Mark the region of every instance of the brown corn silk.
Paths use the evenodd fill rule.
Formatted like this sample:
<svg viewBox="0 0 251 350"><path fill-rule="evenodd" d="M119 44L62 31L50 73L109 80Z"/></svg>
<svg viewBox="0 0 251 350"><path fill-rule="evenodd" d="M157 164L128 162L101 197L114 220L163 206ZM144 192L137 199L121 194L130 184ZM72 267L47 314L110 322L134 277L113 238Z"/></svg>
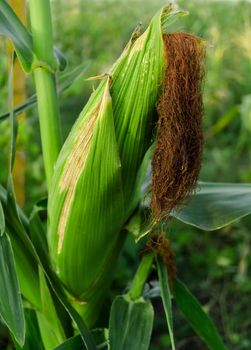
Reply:
<svg viewBox="0 0 251 350"><path fill-rule="evenodd" d="M163 217L168 217L172 209L182 202L187 195L192 192L196 184L200 170L203 144L202 123L203 106L202 99L202 83L204 75L205 45L200 38L183 32L163 35L164 44L167 61L162 94L157 105L158 119L157 130L157 141L152 163L153 172L152 179L152 189L151 208L155 217L159 219Z"/></svg>
<svg viewBox="0 0 251 350"><path fill-rule="evenodd" d="M171 244L169 240L163 231L159 231L161 232L151 234L148 239L145 249L144 248L143 253L147 253L150 251L155 251L162 259L167 269L169 282L170 286L172 287L173 282L176 275L176 264L174 252L172 251Z"/></svg>

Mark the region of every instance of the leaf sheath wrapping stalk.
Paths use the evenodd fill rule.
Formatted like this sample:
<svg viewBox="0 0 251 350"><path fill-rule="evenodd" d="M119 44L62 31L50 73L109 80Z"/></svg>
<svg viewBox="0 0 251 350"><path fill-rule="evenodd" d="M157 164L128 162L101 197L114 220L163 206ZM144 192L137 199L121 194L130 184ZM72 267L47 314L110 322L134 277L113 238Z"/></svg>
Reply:
<svg viewBox="0 0 251 350"><path fill-rule="evenodd" d="M76 297L88 302L93 296L94 290L99 291L105 288L116 260L117 255L124 240L120 233L122 228L137 204L130 205L134 193L136 177L145 154L152 142L152 138L156 103L161 92L165 63L161 25L161 20L172 17L171 7L167 7L156 14L147 30L136 39L136 31L126 48L111 70L110 76L104 79L93 94L77 120L64 145L58 159L49 195L49 228L48 239L51 257L54 268L69 291Z"/></svg>

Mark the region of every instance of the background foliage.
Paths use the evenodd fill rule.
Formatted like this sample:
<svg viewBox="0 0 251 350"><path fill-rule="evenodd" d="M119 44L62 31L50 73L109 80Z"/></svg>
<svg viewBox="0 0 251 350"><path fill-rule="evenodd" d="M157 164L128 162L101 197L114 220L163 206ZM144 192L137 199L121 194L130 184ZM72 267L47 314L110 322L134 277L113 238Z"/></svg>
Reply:
<svg viewBox="0 0 251 350"><path fill-rule="evenodd" d="M179 0L180 7L190 12L189 16L183 18L173 29L183 31L187 31L205 38L208 42L207 75L204 90L205 112L204 124L205 136L205 148L201 176L202 181L233 182L251 182L251 167L250 163L251 143L251 82L249 78L251 71L251 4L244 1L227 2L219 1L191 1ZM229 349L251 349L250 335L251 323L249 304L251 290L250 273L250 236L251 220L247 218L224 229L212 232L207 232L173 221L168 230L173 249L176 255L179 276L190 288L214 319ZM77 0L71 1L53 0L54 31L56 43L68 58L69 67L73 68L84 61L89 60L88 76L104 73L118 56L136 25L141 22L145 25L153 14L164 2L160 0ZM27 159L26 178L26 196L25 209L29 212L33 203L43 197L45 190L37 117L35 109L30 109L25 127L21 128L19 147L25 149ZM81 79L60 97L60 104L65 136L84 105L94 85ZM138 261L138 255L133 240L129 238L123 255L120 260L110 299L122 292L126 281L133 277ZM174 317L175 324L177 349L203 349L204 345L198 339L177 311ZM160 301L156 298L155 305L159 315L155 321L152 349L166 349L168 339L164 314ZM3 113L7 108L7 61L4 52L7 46L1 40L0 69L0 108ZM8 127L3 122L0 126L0 161L1 165L0 180L3 184L7 176L3 164L7 164ZM33 83L28 79L27 84L28 95L33 94ZM103 310L103 323L107 318L107 310ZM2 343L0 348L6 348ZM152 280L156 277L153 272Z"/></svg>

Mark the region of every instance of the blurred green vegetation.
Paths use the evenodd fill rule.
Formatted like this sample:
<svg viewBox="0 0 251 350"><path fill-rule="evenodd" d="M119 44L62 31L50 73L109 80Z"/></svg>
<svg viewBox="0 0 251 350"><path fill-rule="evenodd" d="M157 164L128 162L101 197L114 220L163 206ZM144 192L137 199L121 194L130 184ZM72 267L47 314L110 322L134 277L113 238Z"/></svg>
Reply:
<svg viewBox="0 0 251 350"><path fill-rule="evenodd" d="M208 42L207 69L204 90L205 114L204 122L205 146L201 177L202 181L231 182L251 182L251 51L251 3L244 1L227 2L223 1L192 1L179 0L179 6L190 12L189 16L181 18L171 29L181 31L187 31L203 37ZM249 312L251 291L250 268L250 239L251 219L247 218L224 229L213 232L205 232L173 221L168 232L176 256L178 273L212 316L229 348L234 350L251 349L251 317ZM95 76L106 72L122 50L139 21L146 24L157 9L166 3L161 0L77 0L70 1L54 0L52 4L56 45L63 51L67 58L69 70L87 60L91 62L87 76ZM26 208L27 213L34 203L44 195L45 187L36 110L32 108L28 113L26 128L21 131L22 144L27 154ZM60 104L64 136L65 138L72 124L85 104L91 91L95 87L95 83L80 79L60 97ZM110 298L116 294L122 292L137 266L139 249L129 237L119 265ZM175 312L175 333L178 350L205 348L178 312ZM154 305L158 315L155 325L151 350L159 350L166 349L169 342L161 304L157 298ZM6 177L5 166L7 162L8 122L0 124L0 160L1 166L0 181L5 185ZM3 113L7 108L7 60L1 52L0 59L0 109ZM27 87L29 94L33 92L31 77L28 78ZM1 41L0 46L2 52L5 48Z"/></svg>

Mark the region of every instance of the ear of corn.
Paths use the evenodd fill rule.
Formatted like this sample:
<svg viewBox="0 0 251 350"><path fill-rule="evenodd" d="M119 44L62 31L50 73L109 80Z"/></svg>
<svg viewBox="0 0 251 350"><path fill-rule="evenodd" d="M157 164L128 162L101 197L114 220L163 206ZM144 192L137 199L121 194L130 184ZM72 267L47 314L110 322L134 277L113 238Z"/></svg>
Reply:
<svg viewBox="0 0 251 350"><path fill-rule="evenodd" d="M107 285L119 251L124 239L121 230L135 207L130 205L135 185L135 181L143 158L152 141L155 112L155 106L161 91L164 71L166 63L162 35L161 20L166 24L168 18L172 18L178 12L172 12L170 5L156 14L146 31L139 37L136 31L121 56L112 68L110 75L104 78L81 113L63 147L56 164L55 173L49 195L49 227L48 240L53 266L65 286L75 298L80 299L85 306L86 315L96 305Z"/></svg>

